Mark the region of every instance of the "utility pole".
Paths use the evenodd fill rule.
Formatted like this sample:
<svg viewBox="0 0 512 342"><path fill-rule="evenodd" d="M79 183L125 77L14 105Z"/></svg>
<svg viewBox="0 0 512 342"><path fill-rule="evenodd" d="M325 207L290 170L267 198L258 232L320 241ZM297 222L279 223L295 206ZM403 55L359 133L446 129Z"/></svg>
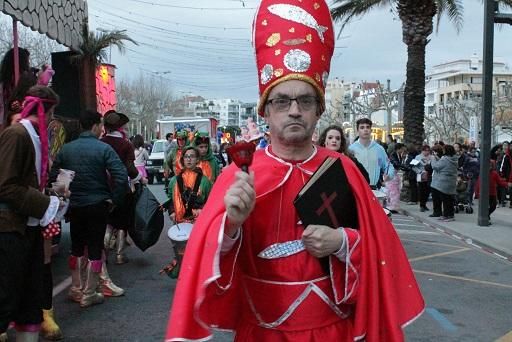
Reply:
<svg viewBox="0 0 512 342"><path fill-rule="evenodd" d="M387 127L388 135L392 135L392 111L389 104L388 100L391 101L391 90L390 83L391 83L390 79L387 79L387 93L388 99L386 99L387 120Z"/></svg>
<svg viewBox="0 0 512 342"><path fill-rule="evenodd" d="M482 136L480 148L480 175L481 187L478 214L478 226L489 226L489 170L491 134L492 124L492 99L493 77L493 56L494 34L494 24L499 23L512 25L512 15L499 13L499 5L498 1L492 0L485 0L484 10L483 63L483 86L482 90L483 98L483 102L481 118L481 136Z"/></svg>

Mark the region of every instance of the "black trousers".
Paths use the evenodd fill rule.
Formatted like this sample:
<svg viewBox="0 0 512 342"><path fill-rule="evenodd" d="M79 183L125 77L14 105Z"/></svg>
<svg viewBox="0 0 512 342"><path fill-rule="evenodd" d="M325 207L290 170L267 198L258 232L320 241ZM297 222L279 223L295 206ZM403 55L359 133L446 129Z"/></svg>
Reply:
<svg viewBox="0 0 512 342"><path fill-rule="evenodd" d="M20 325L27 325L40 324L42 320L43 272L44 255L43 248L43 238L39 227L27 227L25 235L16 232L0 233L0 333L5 332L11 320Z"/></svg>
<svg viewBox="0 0 512 342"><path fill-rule="evenodd" d="M409 178L409 195L410 193L409 201L412 202L418 202L418 183L416 179L417 178Z"/></svg>
<svg viewBox="0 0 512 342"><path fill-rule="evenodd" d="M104 237L106 228L108 213L108 206L106 202L102 202L100 203L83 207L73 207L70 211L70 231L72 247L71 248L73 256L80 257L84 255L85 246L87 246L89 260L101 260L104 246Z"/></svg>
<svg viewBox="0 0 512 342"><path fill-rule="evenodd" d="M430 182L426 181L428 182L418 182L419 197L420 207L426 207L426 204L428 200L431 190L430 186Z"/></svg>
<svg viewBox="0 0 512 342"><path fill-rule="evenodd" d="M446 194L436 189L432 188L433 210L433 215L439 216L452 217L454 216L454 195Z"/></svg>
<svg viewBox="0 0 512 342"><path fill-rule="evenodd" d="M497 197L495 196L489 196L489 217L490 219L490 215L496 210L497 206Z"/></svg>

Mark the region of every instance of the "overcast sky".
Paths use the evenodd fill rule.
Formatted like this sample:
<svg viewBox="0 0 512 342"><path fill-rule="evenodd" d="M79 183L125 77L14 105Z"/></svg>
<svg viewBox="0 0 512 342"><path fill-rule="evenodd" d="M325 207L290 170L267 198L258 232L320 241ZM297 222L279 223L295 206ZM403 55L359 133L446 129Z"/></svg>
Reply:
<svg viewBox="0 0 512 342"><path fill-rule="evenodd" d="M118 79L135 76L140 72L166 80L170 83L176 95L193 94L211 98L235 98L247 101L255 101L258 95L256 67L251 41L251 25L259 0L95 0L88 2L91 27L103 29L126 29L131 37L140 42L139 46L128 45L129 49L123 57L112 49L112 63L118 66ZM331 78L336 77L349 81L370 81L391 79L393 87L397 87L405 80L406 46L402 42L400 20L388 10L380 9L348 25L337 42L331 69ZM483 6L480 0L465 0L464 5L464 27L458 35L453 24L444 18L437 33L431 34L431 41L427 48L427 69L434 65L456 59L467 58L476 53L481 57L483 45ZM495 35L495 57L503 57L507 63L512 63L512 26L497 28Z"/></svg>

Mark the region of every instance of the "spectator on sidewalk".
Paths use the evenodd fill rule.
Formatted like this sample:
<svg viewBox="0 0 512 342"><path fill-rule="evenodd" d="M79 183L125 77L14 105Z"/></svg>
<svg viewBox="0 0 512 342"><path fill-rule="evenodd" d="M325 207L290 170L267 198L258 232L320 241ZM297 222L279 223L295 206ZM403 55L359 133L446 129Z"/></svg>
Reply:
<svg viewBox="0 0 512 342"><path fill-rule="evenodd" d="M388 190L389 201L388 208L392 213L397 213L400 208L400 189L401 179L399 171L409 171L409 169L405 167L405 163L407 158L406 147L401 143L396 143L394 146L394 152L390 156L390 162L394 168L395 176L392 180L386 182L386 187Z"/></svg>
<svg viewBox="0 0 512 342"><path fill-rule="evenodd" d="M324 130L321 134L318 141L318 145L324 147L342 154L347 156L354 162L361 173L368 183L370 182L368 173L362 164L348 151L346 141L343 130L340 126L335 125L331 125Z"/></svg>
<svg viewBox="0 0 512 342"><path fill-rule="evenodd" d="M465 148L459 143L454 143L453 147L454 145L455 152L458 157L458 169L461 170L464 164L465 159L466 155L464 151Z"/></svg>
<svg viewBox="0 0 512 342"><path fill-rule="evenodd" d="M431 186L433 202L433 212L429 217L439 217L439 220L447 222L450 221L454 221L454 195L456 194L457 166L458 157L455 153L455 148L451 145L444 145L444 155L440 158L436 155L436 160L432 161L431 164L433 171Z"/></svg>
<svg viewBox="0 0 512 342"><path fill-rule="evenodd" d="M427 202L431 191L432 171L431 162L436 160L431 154L430 146L424 145L422 148L422 152L414 158L418 163L412 167L413 169L417 176L416 175L418 186L419 197L420 211L423 212L428 211Z"/></svg>
<svg viewBox="0 0 512 342"><path fill-rule="evenodd" d="M462 169L462 174L463 178L467 181L468 186L467 191L467 200L469 205L472 206L473 202L474 191L476 182L479 176L480 168L480 163L476 148L469 148L469 152L466 155L464 161Z"/></svg>
<svg viewBox="0 0 512 342"><path fill-rule="evenodd" d="M404 177L407 176L409 187L409 192L408 205L416 205L418 202L418 188L416 172L413 171L411 163L416 157L419 153L418 148L413 144L408 144L407 147L408 154L405 163L406 168L406 172L404 173Z"/></svg>
<svg viewBox="0 0 512 342"><path fill-rule="evenodd" d="M512 183L512 155L509 143L505 141L503 144L503 155L500 161L499 165L499 175L506 180L509 184ZM512 208L512 191L509 186L508 191L505 187L504 194L502 200L502 206L506 206L506 196L508 192L510 204L510 208Z"/></svg>
<svg viewBox="0 0 512 342"><path fill-rule="evenodd" d="M496 164L494 160L490 160L489 179L489 213L488 217L490 222L490 217L492 213L496 210L497 204L497 187L500 186L504 187L508 187L508 183L502 178L501 178L496 170ZM479 177L475 189L475 198L479 199L480 195L480 190L481 182Z"/></svg>
<svg viewBox="0 0 512 342"><path fill-rule="evenodd" d="M382 181L386 181L391 180L394 176L394 169L389 162L387 154L384 148L374 140L373 142L371 134L372 122L369 118L362 118L356 121L356 125L359 139L350 145L349 150L353 153L356 158L365 168L368 172L372 189L379 189L382 185Z"/></svg>

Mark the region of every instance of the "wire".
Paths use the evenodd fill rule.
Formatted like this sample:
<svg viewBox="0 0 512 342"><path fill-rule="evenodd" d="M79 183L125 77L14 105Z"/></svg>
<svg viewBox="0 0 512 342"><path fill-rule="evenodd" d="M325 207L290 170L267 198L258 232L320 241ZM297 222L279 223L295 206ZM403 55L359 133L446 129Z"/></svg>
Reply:
<svg viewBox="0 0 512 342"><path fill-rule="evenodd" d="M154 17L144 15L140 13L136 13L131 11L119 8L108 4L109 8L139 17L150 19L151 21L155 21L162 22L166 24L173 24L179 26L185 26L199 28L215 29L226 30L246 30L250 31L252 29L249 27L231 27L211 26L195 25L186 23L176 22L171 21ZM227 0L230 1L241 1L239 0ZM106 7L107 4L103 2ZM99 0L100 3L103 0Z"/></svg>
<svg viewBox="0 0 512 342"><path fill-rule="evenodd" d="M101 12L102 13L108 14L116 18L120 19L145 27L164 32L175 34L179 36L186 36L184 37L207 39L217 41L224 41L228 40L232 42L244 42L251 41L250 39L232 38L222 38L214 36L200 35L196 34L188 33L167 29L162 28L157 26L151 25L137 21L133 19L127 18L111 12L102 9Z"/></svg>
<svg viewBox="0 0 512 342"><path fill-rule="evenodd" d="M128 1L145 4L156 6L165 7L196 10L217 10L222 11L227 10L225 11L244 10L254 10L257 8L255 7L245 7L244 2L240 1L244 6L241 8L237 7L233 8L207 7L199 7L181 6L166 4L162 4L149 1L139 0L126 0Z"/></svg>

